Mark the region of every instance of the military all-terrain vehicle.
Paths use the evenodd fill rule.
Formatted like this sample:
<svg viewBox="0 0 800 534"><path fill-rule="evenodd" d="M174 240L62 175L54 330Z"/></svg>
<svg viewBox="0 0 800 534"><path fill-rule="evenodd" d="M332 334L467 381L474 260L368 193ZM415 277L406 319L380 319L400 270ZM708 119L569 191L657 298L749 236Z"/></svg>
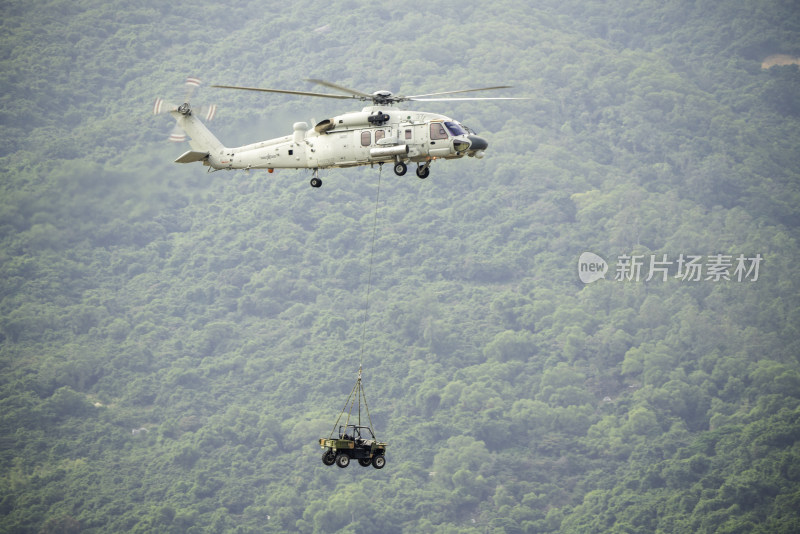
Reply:
<svg viewBox="0 0 800 534"><path fill-rule="evenodd" d="M339 426L339 439L320 438L319 442L322 448L326 449L322 456L323 463L329 466L335 464L341 468L347 467L352 459L358 460L359 465L366 467L370 465L377 469L382 469L385 464L385 457L386 443L377 441L370 427L350 424L344 426Z"/></svg>

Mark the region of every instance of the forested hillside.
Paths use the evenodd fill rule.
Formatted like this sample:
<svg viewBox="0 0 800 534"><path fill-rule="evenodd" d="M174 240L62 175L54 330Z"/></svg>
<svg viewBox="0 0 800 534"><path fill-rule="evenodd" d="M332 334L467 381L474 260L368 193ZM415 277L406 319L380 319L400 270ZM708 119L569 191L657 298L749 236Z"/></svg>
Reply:
<svg viewBox="0 0 800 534"><path fill-rule="evenodd" d="M797 65L760 66L772 54L800 57L800 12L791 0L472 2L208 2L13 0L2 5L0 57L0 533L191 532L510 533L799 532L800 524L800 72ZM324 171L322 189L308 187L308 171L206 173L204 166L171 163L189 147L166 142L173 120L149 115L155 97L180 100L187 75L204 80L195 102L219 105L212 129L229 147L291 132L292 123L357 110L359 103L215 90L211 83L316 91L304 78L320 78L360 90L418 94L500 85L514 86L485 96L528 96L532 100L402 105L455 117L489 140L486 157L434 163L427 181L369 167ZM363 361L363 384L378 437L389 444L385 469L324 467L317 439L329 434ZM608 262L605 280L583 283L578 260L587 251Z"/></svg>

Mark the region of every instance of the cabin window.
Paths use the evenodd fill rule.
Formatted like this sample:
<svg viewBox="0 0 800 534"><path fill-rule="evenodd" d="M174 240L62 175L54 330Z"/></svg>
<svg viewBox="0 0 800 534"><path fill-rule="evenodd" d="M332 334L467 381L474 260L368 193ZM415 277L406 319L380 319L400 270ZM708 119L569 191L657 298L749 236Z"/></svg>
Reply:
<svg viewBox="0 0 800 534"><path fill-rule="evenodd" d="M371 132L369 131L363 131L361 134L361 145L364 146L369 146L371 143Z"/></svg>
<svg viewBox="0 0 800 534"><path fill-rule="evenodd" d="M430 123L430 136L431 140L447 139L447 133L442 123Z"/></svg>
<svg viewBox="0 0 800 534"><path fill-rule="evenodd" d="M412 130L410 129L406 129L405 132L405 139L408 140L412 139Z"/></svg>
<svg viewBox="0 0 800 534"><path fill-rule="evenodd" d="M377 145L381 139L385 138L385 131L383 130L377 130L375 133L375 142Z"/></svg>

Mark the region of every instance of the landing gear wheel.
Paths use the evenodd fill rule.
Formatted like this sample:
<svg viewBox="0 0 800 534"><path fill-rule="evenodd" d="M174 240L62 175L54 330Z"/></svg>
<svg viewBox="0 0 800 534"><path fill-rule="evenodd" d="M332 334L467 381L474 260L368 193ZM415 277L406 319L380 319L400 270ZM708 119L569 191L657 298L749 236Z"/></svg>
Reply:
<svg viewBox="0 0 800 534"><path fill-rule="evenodd" d="M378 455L373 457L372 462L373 467L377 469L382 469L385 465L385 457L382 455Z"/></svg>
<svg viewBox="0 0 800 534"><path fill-rule="evenodd" d="M403 176L407 171L407 165L403 162L397 162L394 166L394 171L397 176Z"/></svg>
<svg viewBox="0 0 800 534"><path fill-rule="evenodd" d="M338 467L342 468L346 468L349 465L350 461L350 457L346 454L339 453L336 457L335 461Z"/></svg>
<svg viewBox="0 0 800 534"><path fill-rule="evenodd" d="M317 188L321 187L322 183L321 179L315 177L311 179L310 184L312 187Z"/></svg>
<svg viewBox="0 0 800 534"><path fill-rule="evenodd" d="M428 165L425 165L417 167L416 172L417 176L421 179L424 179L428 177L430 173L430 169Z"/></svg>
<svg viewBox="0 0 800 534"><path fill-rule="evenodd" d="M368 458L361 458L363 459L359 459L358 462L361 466L366 467L368 467L372 462L372 460Z"/></svg>
<svg viewBox="0 0 800 534"><path fill-rule="evenodd" d="M330 466L334 464L336 460L336 456L334 452L330 450L329 450L322 454L322 461L324 465Z"/></svg>

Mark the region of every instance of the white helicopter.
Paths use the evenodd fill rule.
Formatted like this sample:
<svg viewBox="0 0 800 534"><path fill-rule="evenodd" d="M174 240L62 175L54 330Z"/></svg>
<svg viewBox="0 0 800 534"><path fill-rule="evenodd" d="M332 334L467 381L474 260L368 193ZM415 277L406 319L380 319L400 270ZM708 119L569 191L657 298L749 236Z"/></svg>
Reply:
<svg viewBox="0 0 800 534"><path fill-rule="evenodd" d="M510 88L499 86L407 96L397 96L384 90L368 94L318 79L308 79L309 82L322 85L346 94L337 94L219 85L211 85L216 88L243 90L340 99L354 99L372 103L358 112L349 112L318 122L312 130L305 122L293 123L293 134L234 148L224 146L196 115L204 114L209 121L216 110L215 105L196 113L187 101L178 107L167 107L162 99L155 100L154 114L168 112L176 119L178 132L171 136L172 140L183 140L182 129L190 138L191 149L176 159L176 163L202 162L210 171L238 169L267 169L270 173L277 169L310 169L314 172L310 183L315 189L322 185L318 169L393 163L395 175L402 176L407 172L407 162L417 162L416 175L423 179L429 176L431 163L437 159L452 159L466 156L482 158L488 146L487 141L454 119L436 113L397 110L392 105L407 101L508 100L520 100L525 98L504 97L492 98L430 98L453 94ZM199 85L199 79L188 78L186 84L190 91Z"/></svg>

